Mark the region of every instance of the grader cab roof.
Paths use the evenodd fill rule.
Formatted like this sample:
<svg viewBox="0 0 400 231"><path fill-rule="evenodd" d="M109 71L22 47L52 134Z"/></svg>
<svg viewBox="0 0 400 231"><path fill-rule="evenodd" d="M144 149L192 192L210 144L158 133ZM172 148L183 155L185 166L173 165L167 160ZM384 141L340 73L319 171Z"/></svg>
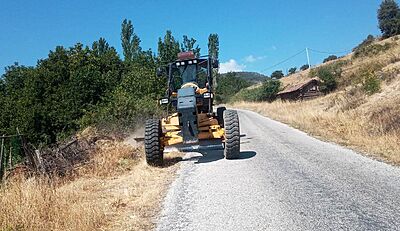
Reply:
<svg viewBox="0 0 400 231"><path fill-rule="evenodd" d="M186 52L182 52L178 53L178 60L181 61L192 59L195 59L196 58L194 52L192 51L188 51Z"/></svg>

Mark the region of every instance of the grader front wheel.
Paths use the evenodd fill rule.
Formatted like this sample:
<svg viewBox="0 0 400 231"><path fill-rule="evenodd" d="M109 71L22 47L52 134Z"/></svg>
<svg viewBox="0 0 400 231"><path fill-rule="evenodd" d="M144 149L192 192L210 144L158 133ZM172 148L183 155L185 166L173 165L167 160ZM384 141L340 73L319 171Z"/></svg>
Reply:
<svg viewBox="0 0 400 231"><path fill-rule="evenodd" d="M224 154L226 159L235 159L239 158L240 152L240 135L239 120L238 116L237 111L231 110L227 110L223 113L225 132L225 145Z"/></svg>
<svg viewBox="0 0 400 231"><path fill-rule="evenodd" d="M156 119L150 119L146 121L145 130L145 137L144 139L145 143L145 147L146 161L149 165L156 166L161 166L163 163L163 147L161 142L162 132L161 121Z"/></svg>

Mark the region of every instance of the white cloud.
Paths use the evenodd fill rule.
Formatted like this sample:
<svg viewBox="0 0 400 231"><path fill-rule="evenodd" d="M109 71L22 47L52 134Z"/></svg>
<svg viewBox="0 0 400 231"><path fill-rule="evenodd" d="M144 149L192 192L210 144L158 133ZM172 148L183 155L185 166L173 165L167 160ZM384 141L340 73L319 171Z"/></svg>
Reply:
<svg viewBox="0 0 400 231"><path fill-rule="evenodd" d="M248 55L250 56L245 57L245 61L249 63L251 63L257 61L257 57L256 59L253 55Z"/></svg>
<svg viewBox="0 0 400 231"><path fill-rule="evenodd" d="M236 60L232 59L230 59L230 60L224 63L221 63L220 66L219 73L224 74L222 73L234 72L238 72L243 71L243 69L247 66L239 64Z"/></svg>
<svg viewBox="0 0 400 231"><path fill-rule="evenodd" d="M245 62L250 63L257 62L255 61L261 60L265 58L265 56L256 56L250 55L244 58Z"/></svg>

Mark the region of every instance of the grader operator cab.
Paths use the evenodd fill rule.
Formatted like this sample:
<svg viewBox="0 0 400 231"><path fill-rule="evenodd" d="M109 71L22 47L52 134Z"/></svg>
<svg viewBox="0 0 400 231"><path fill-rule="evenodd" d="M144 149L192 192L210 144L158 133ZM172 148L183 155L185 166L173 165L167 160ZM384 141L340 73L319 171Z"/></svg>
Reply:
<svg viewBox="0 0 400 231"><path fill-rule="evenodd" d="M198 151L210 149L215 149L219 147L224 149L224 154L227 159L234 159L239 157L240 151L240 140L239 119L236 111L232 110L226 110L225 107L219 107L214 113L213 106L213 68L218 68L218 61L210 57L206 57L196 58L193 52L192 51L179 53L176 61L157 71L157 76L168 75L168 87L165 98L160 99L159 104L165 107L166 112L166 116L160 119L150 119L146 121L145 130L145 148L146 160L149 165L159 166L163 164L164 154L164 150L168 147L173 147L180 151Z"/></svg>

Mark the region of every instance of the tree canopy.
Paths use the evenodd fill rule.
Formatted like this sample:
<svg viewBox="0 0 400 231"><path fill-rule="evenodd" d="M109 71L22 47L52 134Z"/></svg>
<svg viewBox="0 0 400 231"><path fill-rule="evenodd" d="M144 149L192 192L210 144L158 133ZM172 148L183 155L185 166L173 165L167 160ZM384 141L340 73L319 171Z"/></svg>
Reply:
<svg viewBox="0 0 400 231"><path fill-rule="evenodd" d="M201 50L199 46L197 44L195 47L196 41L196 39L192 38L189 39L188 36L184 35L183 37L183 41L181 45L181 51L193 51L196 57L199 57L200 55L200 50Z"/></svg>
<svg viewBox="0 0 400 231"><path fill-rule="evenodd" d="M291 75L293 74L296 73L297 69L297 68L298 67L292 67L294 68L290 68L288 72L290 76Z"/></svg>
<svg viewBox="0 0 400 231"><path fill-rule="evenodd" d="M396 35L400 34L400 9L396 1L392 0L383 0L378 11L378 17L379 27L383 35L383 37L387 38Z"/></svg>
<svg viewBox="0 0 400 231"><path fill-rule="evenodd" d="M165 35L163 39L159 38L158 45L158 61L163 64L166 64L175 61L177 58L177 54L181 51L179 42L175 39L170 30L167 30Z"/></svg>
<svg viewBox="0 0 400 231"><path fill-rule="evenodd" d="M274 79L280 79L284 77L284 74L282 70L276 70L278 71L274 71L271 75L271 78Z"/></svg>
<svg viewBox="0 0 400 231"><path fill-rule="evenodd" d="M307 64L306 64L300 67L301 72L302 71L304 71L310 68L311 67Z"/></svg>
<svg viewBox="0 0 400 231"><path fill-rule="evenodd" d="M208 53L210 56L211 57L218 60L219 56L219 39L218 34L210 34L208 38Z"/></svg>
<svg viewBox="0 0 400 231"><path fill-rule="evenodd" d="M338 59L339 58L335 55L331 55L329 56L323 60L323 64L324 63Z"/></svg>

